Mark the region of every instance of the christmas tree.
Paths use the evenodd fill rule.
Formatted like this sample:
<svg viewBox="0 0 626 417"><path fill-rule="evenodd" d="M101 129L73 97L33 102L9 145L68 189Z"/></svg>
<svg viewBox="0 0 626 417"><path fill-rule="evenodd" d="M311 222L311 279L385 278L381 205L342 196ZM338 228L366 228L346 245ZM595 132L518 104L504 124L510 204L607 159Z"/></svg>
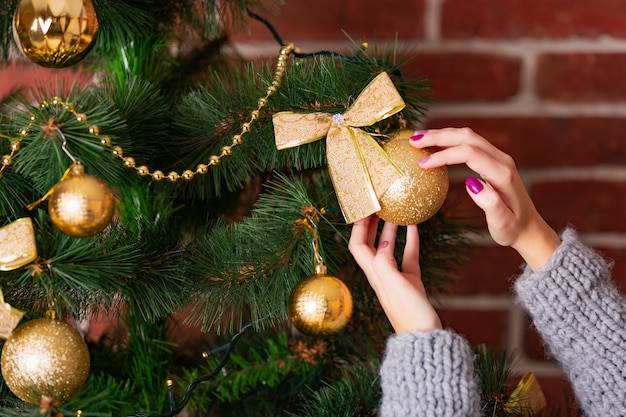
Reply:
<svg viewBox="0 0 626 417"><path fill-rule="evenodd" d="M401 51L394 47L360 43L345 51L304 51L282 38L270 19L278 5L270 2L137 0L117 1L24 0L3 2L0 9L2 61L57 68L74 67L81 82L63 84L54 79L34 90L18 91L3 101L0 116L0 234L3 306L2 415L134 415L359 416L374 415L380 395L376 378L383 345L391 330L371 290L346 249L351 222L361 217L369 202L358 200L353 172L373 169L357 157L357 151L329 147L332 123L353 117L360 99L372 113L348 132L364 142L363 155L373 152L385 164L390 158L376 149L405 136L423 115L429 94L426 80L419 74L407 74ZM425 283L431 290L442 290L455 278L447 271L464 259L468 226L447 212L434 210L420 226L423 250L420 256ZM252 63L228 53L230 31L244 28L253 20L261 21L276 39L276 56L273 60ZM504 405L508 356L482 350L477 366L490 384L483 393L489 416L516 414ZM104 336L85 345L72 333L105 315L111 324ZM310 292L302 286L310 283L324 300L321 322L306 315L303 298ZM49 362L25 367L33 347L43 344ZM385 203L390 216L405 216L407 208ZM177 339L195 328L197 337ZM316 126L298 124L303 115ZM382 82L383 95L370 92Z"/></svg>

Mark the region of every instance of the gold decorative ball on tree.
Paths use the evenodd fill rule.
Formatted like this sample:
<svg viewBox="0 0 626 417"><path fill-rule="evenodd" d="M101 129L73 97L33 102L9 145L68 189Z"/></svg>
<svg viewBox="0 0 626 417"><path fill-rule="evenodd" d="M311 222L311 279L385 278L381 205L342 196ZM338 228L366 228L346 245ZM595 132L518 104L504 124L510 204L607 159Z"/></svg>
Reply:
<svg viewBox="0 0 626 417"><path fill-rule="evenodd" d="M338 278L328 275L324 272L310 276L302 280L292 289L288 303L288 315L293 325L300 331L308 336L321 337L330 336L339 332L345 327L351 318L353 306L352 297L348 287Z"/></svg>
<svg viewBox="0 0 626 417"><path fill-rule="evenodd" d="M446 199L449 187L449 181L448 172L446 167L424 169L419 166L418 161L432 153L430 150L414 148L410 144L409 139L415 131L406 129L401 131L389 141L383 144L383 148L390 158L404 173L400 179L396 180L386 192L378 197L382 208L377 214L383 220L400 225L418 224L427 220L437 213Z"/></svg>
<svg viewBox="0 0 626 417"><path fill-rule="evenodd" d="M20 399L31 404L40 405L43 396L51 398L54 403L63 404L81 389L89 373L90 359L88 348L81 335L72 327L66 323L52 318L40 318L28 321L15 329L5 343L2 350L1 361L2 375L7 386Z"/></svg>
<svg viewBox="0 0 626 417"><path fill-rule="evenodd" d="M95 43L99 29L99 24L95 9L91 0L19 0L13 19L13 32L16 43L27 57L32 61L44 67L61 68L75 64L83 58Z"/></svg>
<svg viewBox="0 0 626 417"><path fill-rule="evenodd" d="M93 236L101 232L110 222L115 210L115 198L109 186L103 181L97 177L84 173L84 167L76 163L71 169L71 174L55 185L51 194L48 199L48 210L53 224L64 233L70 236L79 238Z"/></svg>

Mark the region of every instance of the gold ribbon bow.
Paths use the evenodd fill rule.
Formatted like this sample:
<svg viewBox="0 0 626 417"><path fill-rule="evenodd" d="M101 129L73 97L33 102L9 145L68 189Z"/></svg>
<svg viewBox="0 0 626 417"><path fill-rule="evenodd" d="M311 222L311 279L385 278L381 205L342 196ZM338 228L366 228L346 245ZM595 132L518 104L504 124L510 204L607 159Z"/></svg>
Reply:
<svg viewBox="0 0 626 417"><path fill-rule="evenodd" d="M307 113L281 112L274 114L273 119L276 145L279 150L310 143L326 137L326 150L329 170L344 217L348 224L379 211L381 207L378 198L398 179L402 176L402 171L371 136L359 128L372 125L402 110L405 104L387 73L383 72L370 82L345 113L333 115L321 112Z"/></svg>
<svg viewBox="0 0 626 417"><path fill-rule="evenodd" d="M505 404L505 410L521 413L522 416L531 416L538 415L546 406L546 400L539 383L532 372L527 372L519 382L511 394L509 399Z"/></svg>
<svg viewBox="0 0 626 417"><path fill-rule="evenodd" d="M0 228L0 271L9 271L17 269L34 261L37 257L36 239L31 219L27 218L21 218L11 223Z"/></svg>
<svg viewBox="0 0 626 417"><path fill-rule="evenodd" d="M18 324L25 312L16 308L11 306L9 303L5 302L2 290L0 287L0 338L8 339L12 332Z"/></svg>

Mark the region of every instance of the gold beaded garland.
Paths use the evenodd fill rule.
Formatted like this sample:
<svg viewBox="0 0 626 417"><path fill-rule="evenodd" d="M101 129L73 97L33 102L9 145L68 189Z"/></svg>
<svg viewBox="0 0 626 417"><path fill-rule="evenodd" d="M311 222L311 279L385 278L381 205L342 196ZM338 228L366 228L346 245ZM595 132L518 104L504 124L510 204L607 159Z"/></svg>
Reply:
<svg viewBox="0 0 626 417"><path fill-rule="evenodd" d="M251 131L251 124L258 119L261 110L267 103L270 96L276 92L281 83L285 67L285 62L289 54L298 49L290 43L281 48L277 61L272 82L265 92L265 96L257 99L257 109L252 110L249 115L248 120L242 123L240 133L233 135L230 145L226 145L221 148L219 154L210 156L206 164L197 164L194 170L186 170L181 174L172 171L166 175L160 170L151 171L145 164L137 167L134 158L125 156L123 149L119 146L113 146L110 136L100 135L100 129L97 125L91 124L87 126L87 132L98 138L100 144L105 147L111 148L112 155L122 160L123 164L126 168L134 168L140 177L150 177L156 182L167 179L171 182L175 182L181 178L189 181L195 178L195 174L202 175L207 174L209 166L216 166L220 164L221 158L231 156L233 147L239 145L243 142L242 136ZM55 96L47 100L42 100L39 107L42 111L52 106L61 106L67 111L73 114L77 122L88 124L87 114L76 112L74 103L65 102L62 98ZM14 154L19 150L19 139L14 139L15 147L11 146L11 154L2 160L2 165L0 169L0 178L2 177L2 173L10 163ZM37 121L37 115L31 115L29 125L20 129L19 134L21 138L28 136L32 125Z"/></svg>
<svg viewBox="0 0 626 417"><path fill-rule="evenodd" d="M430 218L440 209L446 198L449 187L449 181L447 167L443 167L427 169L421 168L417 162L431 153L431 151L412 147L409 142L409 137L413 135L414 130L402 130L388 142L384 144L383 148L395 164L399 166L404 173L402 177L394 182L391 186L379 199L381 210L376 214L385 221L400 225L418 224Z"/></svg>
<svg viewBox="0 0 626 417"><path fill-rule="evenodd" d="M124 166L127 167L132 168L135 166L135 162L134 158L130 157L126 157L125 159L124 157Z"/></svg>
<svg viewBox="0 0 626 417"><path fill-rule="evenodd" d="M171 171L173 172L168 173L168 180L171 182L176 182L179 178L180 180L180 174L177 173L177 172Z"/></svg>

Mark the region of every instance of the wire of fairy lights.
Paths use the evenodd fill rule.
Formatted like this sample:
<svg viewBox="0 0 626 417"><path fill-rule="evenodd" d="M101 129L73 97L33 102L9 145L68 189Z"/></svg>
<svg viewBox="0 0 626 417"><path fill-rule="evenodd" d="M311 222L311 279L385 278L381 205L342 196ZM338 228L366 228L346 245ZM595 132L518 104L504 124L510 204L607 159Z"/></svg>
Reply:
<svg viewBox="0 0 626 417"><path fill-rule="evenodd" d="M206 163L197 164L194 170L186 169L180 173L172 170L166 174L160 169L152 170L145 165L138 165L133 156L126 156L122 147L113 144L111 138L107 135L101 134L98 126L94 124L89 124L87 115L76 110L78 104L69 102L58 96L42 100L39 105L40 110L44 110L53 106L61 107L72 114L78 122L86 125L89 134L93 135L99 142L103 146L111 149L112 155L121 160L126 168L135 169L138 175L142 177L148 177L157 182L167 179L172 183L180 180L191 181L197 175L204 175L209 171L209 167L219 165L222 158L230 156L233 152L232 148L243 143L243 135L250 132L252 123L257 120L263 107L267 104L268 100L280 87L289 55L299 58L313 58L321 56L332 56L348 61L354 61L368 45L364 43L359 50L351 57L333 51L321 51L310 53L303 53L292 43L285 43L268 20L247 9L244 4L247 15L263 23L273 35L277 42L282 45L275 64L272 81L265 90L265 95L257 100L257 108L251 111L246 121L242 122L240 132L232 136L230 145L221 146L219 154L210 156ZM11 165L14 157L21 147L21 141L31 133L31 128L38 120L37 115L31 114L29 118L29 124L19 129L19 137L11 137L0 134L0 138L10 139L10 153L2 156L0 160L0 179L7 167Z"/></svg>
<svg viewBox="0 0 626 417"><path fill-rule="evenodd" d="M130 414L125 417L173 417L181 413L191 398L192 394L199 385L213 378L219 374L228 362L237 342L243 335L263 321L272 317L277 312L275 311L266 316L250 323L241 328L231 339L228 343L225 344L206 352L202 352L202 357L207 358L212 355L220 352L224 352L220 361L213 369L210 373L199 377L192 381L183 395L178 405L174 399L173 382L170 378L166 381L169 407L170 411L166 413L157 414L141 413ZM326 267L319 252L319 243L316 224L319 216L325 214L327 210L323 208L319 211L313 207L304 207L302 212L303 218L295 221L296 225L304 227L310 231L313 235L314 257L316 272L325 273Z"/></svg>
<svg viewBox="0 0 626 417"><path fill-rule="evenodd" d="M290 54L297 58L313 58L321 56L330 56L354 62L367 46L366 43L351 57L333 51L321 51L310 53L303 53L292 43L284 44L278 33L268 20L247 9L244 1L244 7L248 15L264 24L281 46L275 67L272 82L266 87L265 95L257 100L257 109L251 111L247 120L241 124L241 132L232 137L231 144L221 147L219 155L210 156L207 164L198 164L193 171L188 169L180 173L173 171L166 175L160 170L151 171L146 165L137 166L134 158L124 155L123 149L119 146L114 146L110 137L106 135L102 135L98 126L89 123L87 115L76 110L78 104L66 101L62 98L57 96L42 100L39 106L40 110L44 110L54 106L61 107L72 114L78 122L87 126L87 132L97 138L102 146L110 148L113 155L123 161L124 167L136 169L138 175L145 177L150 177L155 181L161 181L165 179L175 182L181 179L190 181L197 175L202 175L207 173L210 166L217 166L223 157L231 156L233 147L241 144L243 135L250 132L251 124L257 120L263 107L267 104L268 100L279 88L285 71L286 61ZM191 382L178 404L174 401L173 381L168 379L167 383L168 399L170 412L162 414L155 414L139 413L127 415L126 417L173 417L180 414L189 401L193 392L200 384L217 376L228 362L238 340L260 322L272 316L272 314L248 324L239 330L227 344L211 350L217 352L225 351L220 362L209 374L201 376ZM32 127L39 121L35 114L31 114L27 125L19 129L18 137L12 137L0 134L0 138L10 139L10 153L0 158L0 179L7 167L11 165L15 154L19 151L22 139L30 135ZM82 417L83 410L77 410L77 417ZM205 358L208 352L203 352Z"/></svg>
<svg viewBox="0 0 626 417"><path fill-rule="evenodd" d="M234 335L228 343L213 350L212 352L225 351L221 360L209 374L198 377L190 383L185 393L177 405L174 399L173 388L173 380L167 380L168 399L170 411L167 413L157 414L139 413L127 415L126 417L172 417L180 414L189 401L195 389L202 383L211 379L220 373L220 372L228 362L237 342L245 333L254 328L256 324L270 317L270 315L250 323L240 329L238 333ZM208 353L204 351L203 356L207 357Z"/></svg>

